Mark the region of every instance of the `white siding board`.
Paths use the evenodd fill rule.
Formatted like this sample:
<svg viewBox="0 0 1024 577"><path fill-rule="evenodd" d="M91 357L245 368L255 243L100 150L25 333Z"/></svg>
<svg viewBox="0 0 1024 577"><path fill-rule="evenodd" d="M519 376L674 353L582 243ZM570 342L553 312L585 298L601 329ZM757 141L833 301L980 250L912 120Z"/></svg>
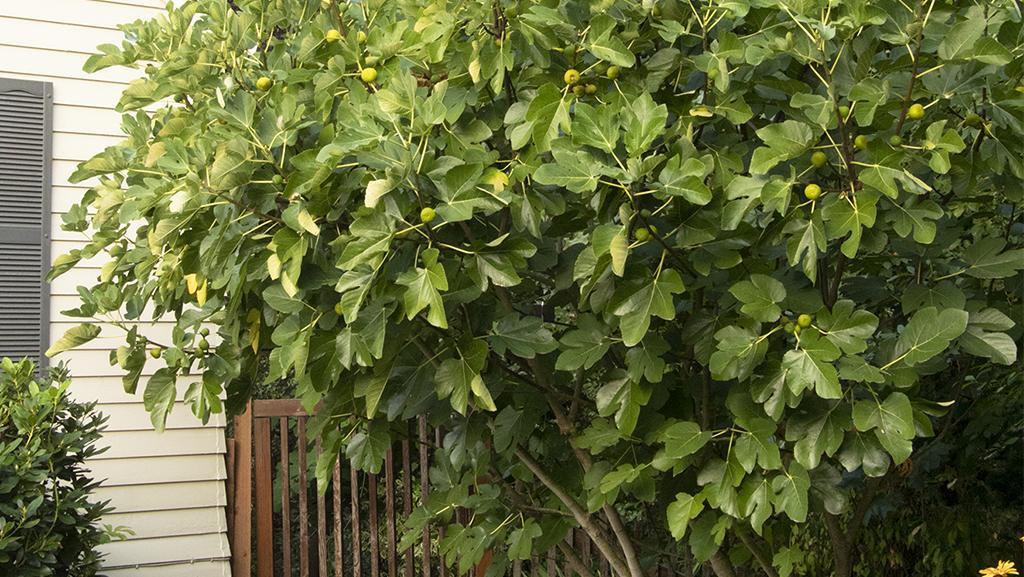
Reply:
<svg viewBox="0 0 1024 577"><path fill-rule="evenodd" d="M70 161L78 163L87 160L107 147L116 145L125 140L126 136L108 136L72 133L57 133L54 138L53 147L53 156L54 160Z"/></svg>
<svg viewBox="0 0 1024 577"><path fill-rule="evenodd" d="M132 567L122 569L106 570L102 573L108 577L137 577L141 574L147 577L231 577L230 563L226 561L200 561L188 564L178 564L163 566L148 566L143 569Z"/></svg>
<svg viewBox="0 0 1024 577"><path fill-rule="evenodd" d="M53 106L54 126L59 130L58 134L88 134L121 137L125 137L120 129L121 121L121 114L112 108L116 102L113 102L104 107L79 106L64 104Z"/></svg>
<svg viewBox="0 0 1024 577"><path fill-rule="evenodd" d="M89 54L66 52L46 49L28 48L11 44L6 42L0 43L0 62L4 62L3 66L11 72L26 74L34 74L83 80L100 81L125 86L131 81L142 76L140 71L121 66L109 67L89 74L82 69ZM74 70L77 72L63 72L68 70ZM46 32L36 32L42 34Z"/></svg>
<svg viewBox="0 0 1024 577"><path fill-rule="evenodd" d="M117 513L104 516L101 523L130 528L135 533L127 540L147 539L166 536L190 536L226 532L226 522L223 509L216 507L207 508Z"/></svg>
<svg viewBox="0 0 1024 577"><path fill-rule="evenodd" d="M97 52L96 47L102 44L114 44L120 46L125 34L117 29L107 29L57 22L10 17L0 14L0 28L4 33L0 40L3 45L24 47L32 49L66 52L80 55L78 67L80 71L85 55Z"/></svg>
<svg viewBox="0 0 1024 577"><path fill-rule="evenodd" d="M7 62L0 62L0 75L11 78L36 81L49 82L53 83L53 93L54 103L58 105L74 105L113 109L119 100L124 89L125 84L71 78L18 72L7 70Z"/></svg>
<svg viewBox="0 0 1024 577"><path fill-rule="evenodd" d="M52 199L51 208L52 220L59 226L61 222L60 215L69 211L73 205L79 203L87 189L83 187L56 186L51 188Z"/></svg>
<svg viewBox="0 0 1024 577"><path fill-rule="evenodd" d="M96 409L107 417L106 429L108 433L114 431L139 431L152 432L152 426L149 414L141 403L108 403L98 404ZM192 429L203 426L202 422L192 413L190 407L180 402L175 404L167 420L166 425L167 430L182 429ZM211 415L208 425L221 428L225 425L226 419L223 413ZM137 395L130 398L137 400Z"/></svg>
<svg viewBox="0 0 1024 577"><path fill-rule="evenodd" d="M102 404L136 404L142 410L142 395L148 375L144 375L140 380L138 387L138 393L133 395L125 392L122 385L120 368L109 367L107 371L84 371L75 369L78 365L74 363L69 363L73 382L71 389L72 394L75 398L85 401L97 401ZM184 400L184 393L189 383L199 380L199 376L179 376L176 382L177 388L176 400L180 401ZM108 375L82 375L82 372L100 372L117 373ZM155 362L146 367L153 370L158 366ZM102 362L106 367L106 357L102 357ZM57 360L68 358L62 354Z"/></svg>
<svg viewBox="0 0 1024 577"><path fill-rule="evenodd" d="M105 564L112 567L123 566L127 568L139 565L139 559L147 559L147 563L187 562L193 560L225 559L230 552L225 535L200 535L198 536L179 536L119 541L100 546L98 550L106 555Z"/></svg>
<svg viewBox="0 0 1024 577"><path fill-rule="evenodd" d="M10 17L32 20L55 22L115 30L118 25L140 19L149 19L161 12L151 7L135 6L102 2L86 2L82 0L45 0L46 11L40 10L39 3L17 0L6 0L0 3L0 15Z"/></svg>
<svg viewBox="0 0 1024 577"><path fill-rule="evenodd" d="M98 500L108 500L117 513L148 512L159 510L194 509L208 507L226 507L226 493L223 483L216 481L193 481L195 482L163 483L152 485L139 485L107 487L101 485L95 493Z"/></svg>
<svg viewBox="0 0 1024 577"><path fill-rule="evenodd" d="M95 480L104 480L103 484L108 487L145 484L174 483L194 481L221 480L225 478L225 464L223 455L191 455L185 456L147 457L132 459L90 461L87 466ZM159 493L154 493L154 497L158 498Z"/></svg>
<svg viewBox="0 0 1024 577"><path fill-rule="evenodd" d="M220 430L215 428L196 428L192 429L171 429L155 435L153 431L106 431L96 446L102 448L106 447L106 451L94 458L93 462L152 457L200 455L223 455L225 451L225 440Z"/></svg>

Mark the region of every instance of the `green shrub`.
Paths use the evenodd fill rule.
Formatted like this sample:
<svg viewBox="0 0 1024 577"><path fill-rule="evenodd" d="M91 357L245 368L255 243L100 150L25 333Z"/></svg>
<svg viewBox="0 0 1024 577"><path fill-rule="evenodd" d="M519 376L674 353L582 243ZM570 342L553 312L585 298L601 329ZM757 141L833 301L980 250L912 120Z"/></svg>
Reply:
<svg viewBox="0 0 1024 577"><path fill-rule="evenodd" d="M95 550L96 545L106 541L106 534L96 523L109 509L106 502L96 502L88 498L99 483L92 481L83 465L84 461L102 452L96 446L106 418L94 411L95 403L78 403L68 397L69 378L63 368L52 369L44 378L37 378L34 364L27 360L16 363L5 357L0 364L0 570L5 577L27 577L51 575L73 577L95 575L101 557Z"/></svg>

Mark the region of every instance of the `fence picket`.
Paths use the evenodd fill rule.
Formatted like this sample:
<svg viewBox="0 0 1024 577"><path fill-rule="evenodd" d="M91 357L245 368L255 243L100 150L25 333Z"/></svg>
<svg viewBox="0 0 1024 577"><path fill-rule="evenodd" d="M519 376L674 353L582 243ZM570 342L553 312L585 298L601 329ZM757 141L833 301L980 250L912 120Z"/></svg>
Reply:
<svg viewBox="0 0 1024 577"><path fill-rule="evenodd" d="M290 456L288 436L289 427L287 417L279 417L280 469L281 499L282 539L282 569L284 577L291 577L292 573L291 556L290 478L289 469L289 460Z"/></svg>
<svg viewBox="0 0 1024 577"><path fill-rule="evenodd" d="M300 556L299 561L300 577L309 577L309 559L308 510L307 495L308 491L307 474L307 454L306 417L298 417L298 449L299 487L299 534Z"/></svg>

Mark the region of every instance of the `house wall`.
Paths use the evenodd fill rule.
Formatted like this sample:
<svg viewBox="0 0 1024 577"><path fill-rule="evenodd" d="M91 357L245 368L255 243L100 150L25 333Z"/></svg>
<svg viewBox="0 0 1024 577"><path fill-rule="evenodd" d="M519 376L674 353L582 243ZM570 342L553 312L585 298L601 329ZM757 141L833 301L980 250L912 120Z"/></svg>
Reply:
<svg viewBox="0 0 1024 577"><path fill-rule="evenodd" d="M109 366L108 352L120 344L120 330L106 325L101 336L84 347L60 356L68 362L74 379L73 392L79 398L99 401L99 409L110 417L102 443L110 449L89 463L95 476L106 480L98 492L101 499L109 499L115 510L103 522L128 527L136 533L128 540L104 545L106 575L151 577L180 576L199 577L230 576L225 517L224 417L220 414L204 427L180 401L162 434L153 431L139 395L127 395L122 389L119 368ZM79 199L90 183L70 184L67 180L77 164L107 146L120 142L120 116L113 108L127 82L136 76L133 70L114 69L86 75L81 66L99 43L120 43L122 36L116 24L159 15L163 1L153 0L0 0L0 77L52 82L54 99L52 189L52 257L85 243L83 234L60 231L61 214ZM101 262L97 258L57 280L51 287L50 336L54 341L79 321L60 312L77 306L76 285L94 282ZM170 331L169 323L144 328L143 333L155 336ZM151 362L144 374L151 374L157 365Z"/></svg>

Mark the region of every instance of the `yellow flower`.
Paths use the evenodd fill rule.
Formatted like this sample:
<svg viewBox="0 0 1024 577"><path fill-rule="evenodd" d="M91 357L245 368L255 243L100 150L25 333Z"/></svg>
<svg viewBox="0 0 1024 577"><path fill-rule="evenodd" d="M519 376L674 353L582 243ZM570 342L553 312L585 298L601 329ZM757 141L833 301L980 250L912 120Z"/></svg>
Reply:
<svg viewBox="0 0 1024 577"><path fill-rule="evenodd" d="M1000 561L996 567L992 567L980 570L979 572L982 576L989 577L993 577L1013 575L1019 575L1018 571L1015 567L1015 563L1010 561Z"/></svg>

